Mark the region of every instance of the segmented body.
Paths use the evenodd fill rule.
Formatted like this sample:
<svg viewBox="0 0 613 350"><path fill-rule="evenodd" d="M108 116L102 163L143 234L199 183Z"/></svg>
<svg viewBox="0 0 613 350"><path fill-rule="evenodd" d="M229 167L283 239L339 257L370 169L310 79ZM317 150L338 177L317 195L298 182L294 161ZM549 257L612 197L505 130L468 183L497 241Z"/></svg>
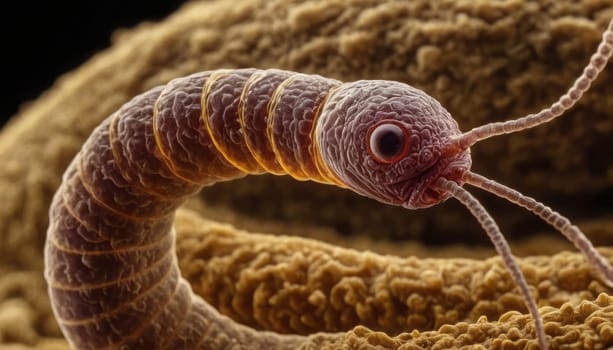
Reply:
<svg viewBox="0 0 613 350"><path fill-rule="evenodd" d="M382 202L412 209L432 206L452 196L466 206L487 233L519 289L532 317L540 349L549 348L544 323L526 280L498 226L479 201L461 186L465 183L479 187L535 213L559 231L576 246L609 286L613 287L613 267L593 246L584 234L565 217L532 198L470 171L470 146L489 137L523 130L551 121L569 109L582 97L613 55L613 24L611 20L594 55L569 90L547 109L515 120L485 124L462 134L448 112L431 96L405 84L388 81L362 81L343 83L318 76L274 70L241 69L204 72L181 78L136 97L96 128L66 172L51 207L45 255L45 274L55 315L70 344L77 348L264 349L296 349L309 344L305 337L261 332L233 323L191 292L189 285L180 275L174 254L173 213L183 201L204 186L252 174L268 172L345 187Z"/></svg>
<svg viewBox="0 0 613 350"><path fill-rule="evenodd" d="M174 253L173 217L175 211L185 199L207 185L259 173L288 174L299 180L311 180L353 188L366 195L374 195L377 186L357 186L367 181L342 174L349 154L342 154L343 133L364 133L360 117L351 117L350 128L346 127L352 108L370 112L368 104L389 105L407 103L407 99L422 99L421 92L399 83L365 82L345 83L317 76L274 70L241 69L204 72L171 81L164 87L155 88L135 98L103 122L93 133L69 167L52 204L46 250L46 277L55 314L67 339L75 348L168 348L173 349L222 348L226 345L211 346L209 334L226 334L213 338L255 349L273 344L278 348L294 348L301 337L276 335L237 328L192 292L188 284L180 275ZM434 132L440 137L458 133L457 125L447 113L447 120L438 120L431 125L415 120L415 127L420 127L428 137ZM384 108L380 118L397 118L391 108ZM329 157L341 158L337 170L330 167ZM431 168L432 159L412 159ZM386 194L392 202L399 196L400 190ZM432 147L428 142L420 146L418 136L415 140L417 149ZM441 107L432 99L435 109ZM374 116L364 115L369 121Z"/></svg>

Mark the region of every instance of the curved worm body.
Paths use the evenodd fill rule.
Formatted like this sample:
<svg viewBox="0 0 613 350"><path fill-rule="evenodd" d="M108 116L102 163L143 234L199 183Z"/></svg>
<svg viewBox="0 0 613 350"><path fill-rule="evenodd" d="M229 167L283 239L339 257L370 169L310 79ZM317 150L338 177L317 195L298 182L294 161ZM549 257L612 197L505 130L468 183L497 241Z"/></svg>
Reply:
<svg viewBox="0 0 613 350"><path fill-rule="evenodd" d="M296 349L307 343L304 337L261 332L235 324L194 294L180 275L174 253L173 211L189 196L214 183L266 172L341 186L379 201L412 209L432 206L453 196L469 209L489 236L518 287L535 322L535 331L541 350L548 347L543 321L527 282L494 220L474 197L461 186L465 183L479 187L534 212L573 242L608 285L613 287L613 268L570 221L548 207L516 191L471 172L470 146L487 137L523 130L553 120L577 102L613 55L613 19L592 59L574 85L550 107L532 115L510 121L488 124L461 134L456 122L435 99L409 85L387 81L361 81L345 83L321 77L276 70L239 69L204 72L178 79L136 97L96 128L64 175L63 182L52 203L45 255L45 272L54 313L71 346L81 349Z"/></svg>
<svg viewBox="0 0 613 350"><path fill-rule="evenodd" d="M222 339L251 348L259 348L258 342L270 343L277 337L245 336L254 332L219 323L220 315L192 292L188 284L180 275L173 249L174 239L172 228L174 212L183 201L206 185L259 173L288 174L299 180L312 180L346 187L385 202L413 207L430 206L436 194L425 190L434 179L432 174L455 165L448 178L459 179L458 165L467 170L471 162L467 151L448 159L440 157L443 141L460 133L456 123L435 100L418 90L404 84L380 81L362 81L345 84L318 76L271 70L242 69L204 72L173 80L164 87L155 88L135 98L103 122L92 134L65 174L50 211L50 222L45 253L47 278L54 312L66 337L74 348L167 348L171 349L224 348L210 346L211 334L227 333ZM406 130L412 154L397 163L377 166L362 142L371 127L384 120L394 120ZM284 339L283 344L291 349L291 341Z"/></svg>

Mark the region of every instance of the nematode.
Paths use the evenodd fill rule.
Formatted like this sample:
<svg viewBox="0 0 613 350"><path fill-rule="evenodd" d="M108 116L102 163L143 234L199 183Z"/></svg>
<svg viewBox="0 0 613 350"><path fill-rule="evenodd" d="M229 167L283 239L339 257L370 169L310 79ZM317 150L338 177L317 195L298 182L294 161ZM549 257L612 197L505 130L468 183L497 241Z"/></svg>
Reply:
<svg viewBox="0 0 613 350"><path fill-rule="evenodd" d="M613 269L578 229L558 213L531 198L470 171L470 146L483 139L528 128L550 121L574 105L605 66L613 50L613 19L588 66L567 93L548 109L516 120L487 124L462 134L456 122L434 98L406 84L389 81L360 81L345 83L319 76L276 70L239 69L202 72L175 80L137 96L97 127L70 165L52 202L45 254L46 277L55 316L71 346L80 349L124 348L145 349L297 349L308 337L261 332L234 323L192 292L188 283L181 277L174 252L173 213L185 200L205 186L257 173L287 174L299 180L311 180L346 188L379 201L412 209L429 207L454 196L470 210L487 232L522 293L535 324L535 334L542 349L548 348L543 322L524 277L496 223L475 198L462 187L465 183L480 187L534 212L573 242L609 285L613 285Z"/></svg>

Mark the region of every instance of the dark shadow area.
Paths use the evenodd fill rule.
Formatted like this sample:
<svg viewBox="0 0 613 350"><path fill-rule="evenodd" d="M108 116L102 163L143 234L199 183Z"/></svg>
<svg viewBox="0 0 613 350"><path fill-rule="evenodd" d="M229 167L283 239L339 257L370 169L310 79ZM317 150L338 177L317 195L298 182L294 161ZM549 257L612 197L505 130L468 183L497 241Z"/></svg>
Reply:
<svg viewBox="0 0 613 350"><path fill-rule="evenodd" d="M3 90L0 108L0 127L17 112L21 105L33 100L52 85L59 76L77 67L97 52L109 46L112 32L120 28L130 28L141 22L149 20L160 20L178 8L184 1L151 0L147 1L129 1L111 0L102 2L71 1L67 2L27 1L12 2L2 8L3 18L0 22L1 30L4 39L2 49L3 72L2 81Z"/></svg>

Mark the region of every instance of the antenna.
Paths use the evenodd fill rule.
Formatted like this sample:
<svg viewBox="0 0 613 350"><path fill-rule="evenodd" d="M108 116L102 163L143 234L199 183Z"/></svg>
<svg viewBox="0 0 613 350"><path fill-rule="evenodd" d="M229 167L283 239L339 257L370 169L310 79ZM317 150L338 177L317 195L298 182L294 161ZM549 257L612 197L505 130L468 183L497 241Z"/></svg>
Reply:
<svg viewBox="0 0 613 350"><path fill-rule="evenodd" d="M510 247L493 218L476 198L466 190L454 182L440 178L435 182L435 186L448 192L466 207L479 222L489 237L507 269L511 274L516 284L519 288L524 298L527 307L535 323L535 330L539 344L540 349L544 350L548 349L548 345L542 317L539 313L535 299L531 294L526 280L516 260L513 256Z"/></svg>

